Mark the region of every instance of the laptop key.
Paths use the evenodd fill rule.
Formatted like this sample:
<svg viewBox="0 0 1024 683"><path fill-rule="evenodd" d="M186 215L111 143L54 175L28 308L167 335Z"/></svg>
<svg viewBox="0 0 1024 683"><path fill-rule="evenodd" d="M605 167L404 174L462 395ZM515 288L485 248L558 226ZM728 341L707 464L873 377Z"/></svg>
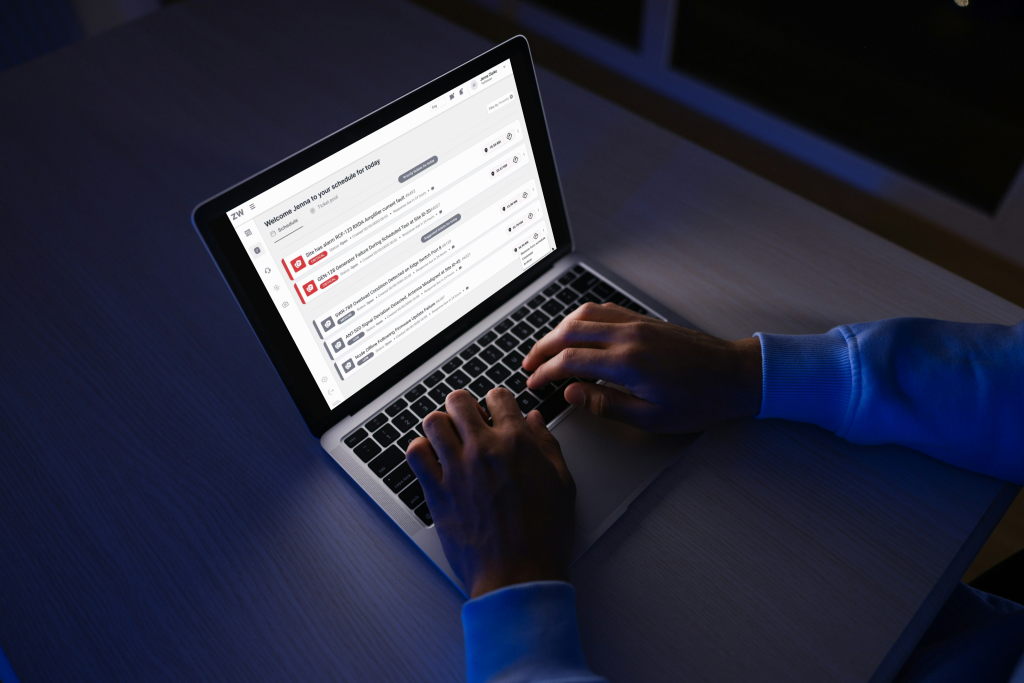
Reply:
<svg viewBox="0 0 1024 683"><path fill-rule="evenodd" d="M469 361L479 352L480 348L476 343L471 344L459 354L462 359L466 361Z"/></svg>
<svg viewBox="0 0 1024 683"><path fill-rule="evenodd" d="M395 427L390 424L386 424L375 432L374 433L373 437L381 446L386 447L398 439L401 434Z"/></svg>
<svg viewBox="0 0 1024 683"><path fill-rule="evenodd" d="M370 432L374 432L388 422L388 417L384 413L380 413L366 423L366 427Z"/></svg>
<svg viewBox="0 0 1024 683"><path fill-rule="evenodd" d="M526 307L522 307L513 313L512 317L515 321L519 321L526 317L530 313L530 309Z"/></svg>
<svg viewBox="0 0 1024 683"><path fill-rule="evenodd" d="M462 367L462 371L468 374L471 378L476 377L483 373L487 366L478 358L472 358Z"/></svg>
<svg viewBox="0 0 1024 683"><path fill-rule="evenodd" d="M556 391L542 401L537 408L541 413L546 423L549 423L568 408L570 404L564 399L564 392L560 391Z"/></svg>
<svg viewBox="0 0 1024 683"><path fill-rule="evenodd" d="M413 440L415 440L419 435L415 431L411 431L398 439L395 445L404 451L408 451L409 446Z"/></svg>
<svg viewBox="0 0 1024 683"><path fill-rule="evenodd" d="M423 396L412 405L411 409L417 416L421 420L432 411L435 404L429 397Z"/></svg>
<svg viewBox="0 0 1024 683"><path fill-rule="evenodd" d="M405 401L412 402L416 400L421 396L426 393L427 389L422 385L418 385L412 389L404 395Z"/></svg>
<svg viewBox="0 0 1024 683"><path fill-rule="evenodd" d="M503 357L504 353L493 346L488 346L481 351L479 355L488 365L492 365L497 362Z"/></svg>
<svg viewBox="0 0 1024 683"><path fill-rule="evenodd" d="M541 327L548 323L549 317L540 311L534 311L531 315L526 318L526 322L535 327Z"/></svg>
<svg viewBox="0 0 1024 683"><path fill-rule="evenodd" d="M353 448L367 436L366 429L360 428L353 432L344 439L344 442L348 447Z"/></svg>
<svg viewBox="0 0 1024 683"><path fill-rule="evenodd" d="M385 411L392 418L403 410L407 407L407 403L404 399L399 399L389 406Z"/></svg>
<svg viewBox="0 0 1024 683"><path fill-rule="evenodd" d="M568 288L566 288L557 293L555 297L558 300L562 302L567 306L573 306L578 296L578 293Z"/></svg>
<svg viewBox="0 0 1024 683"><path fill-rule="evenodd" d="M573 281L570 286L578 292L582 293L588 290L598 282L598 279L592 273L584 273Z"/></svg>
<svg viewBox="0 0 1024 683"><path fill-rule="evenodd" d="M525 414L528 413L539 405L540 401L528 392L522 392L516 399L521 411Z"/></svg>
<svg viewBox="0 0 1024 683"><path fill-rule="evenodd" d="M504 357L502 362L512 371L516 371L521 369L524 356L517 351L512 351Z"/></svg>
<svg viewBox="0 0 1024 683"><path fill-rule="evenodd" d="M463 388L469 383L470 379L462 370L457 370L449 375L446 380L447 384L454 390Z"/></svg>
<svg viewBox="0 0 1024 683"><path fill-rule="evenodd" d="M520 340L510 334L505 334L494 343L503 351L507 353L520 344Z"/></svg>
<svg viewBox="0 0 1024 683"><path fill-rule="evenodd" d="M578 274L583 273L586 271L585 270L581 264L577 264L572 268L572 272Z"/></svg>
<svg viewBox="0 0 1024 683"><path fill-rule="evenodd" d="M531 338L523 342L516 350L525 357L532 349L535 344L535 340Z"/></svg>
<svg viewBox="0 0 1024 683"><path fill-rule="evenodd" d="M509 319L505 319L493 328L495 333L500 334L505 332L515 324L513 320Z"/></svg>
<svg viewBox="0 0 1024 683"><path fill-rule="evenodd" d="M399 494L399 498L412 510L424 503L424 498L421 484L417 481L409 486Z"/></svg>
<svg viewBox="0 0 1024 683"><path fill-rule="evenodd" d="M511 390L514 394L518 394L526 390L526 376L518 372L513 374L504 381L504 386Z"/></svg>
<svg viewBox="0 0 1024 683"><path fill-rule="evenodd" d="M537 389L531 389L532 393L534 393L538 398L542 400L546 398L556 391L556 387L550 383Z"/></svg>
<svg viewBox="0 0 1024 683"><path fill-rule="evenodd" d="M521 340L529 338L534 333L534 328L524 322L521 322L512 328L510 332Z"/></svg>
<svg viewBox="0 0 1024 683"><path fill-rule="evenodd" d="M564 306L556 299L550 299L539 308L551 316L557 316L564 310Z"/></svg>
<svg viewBox="0 0 1024 683"><path fill-rule="evenodd" d="M393 418L392 423L402 431L408 431L414 427L417 422L416 418L412 413L407 410L404 410Z"/></svg>
<svg viewBox="0 0 1024 683"><path fill-rule="evenodd" d="M367 439L356 446L353 450L355 453L364 463L367 462L382 451L381 447L376 442L371 439Z"/></svg>
<svg viewBox="0 0 1024 683"><path fill-rule="evenodd" d="M433 525L433 521L432 516L425 502L424 503L414 510L415 513L428 527Z"/></svg>
<svg viewBox="0 0 1024 683"><path fill-rule="evenodd" d="M416 479L407 461L398 467L384 478L384 483L396 494Z"/></svg>
<svg viewBox="0 0 1024 683"><path fill-rule="evenodd" d="M421 421L416 427L415 430L419 435L420 436L425 436L425 430Z"/></svg>
<svg viewBox="0 0 1024 683"><path fill-rule="evenodd" d="M439 370L430 375L424 380L424 384L428 387L432 387L442 381L444 377L444 373Z"/></svg>
<svg viewBox="0 0 1024 683"><path fill-rule="evenodd" d="M496 364L485 373L487 378L498 384L499 384L512 373L504 365Z"/></svg>
<svg viewBox="0 0 1024 683"><path fill-rule="evenodd" d="M497 334L493 331L489 331L477 339L476 343L483 347L484 347L490 344L497 338Z"/></svg>
<svg viewBox="0 0 1024 683"><path fill-rule="evenodd" d="M532 309L539 307L545 300L545 296L539 295L531 299L528 303L527 301L527 306Z"/></svg>
<svg viewBox="0 0 1024 683"><path fill-rule="evenodd" d="M451 373L460 366L463 362L463 360L457 356L451 359L440 368L447 374Z"/></svg>
<svg viewBox="0 0 1024 683"><path fill-rule="evenodd" d="M555 295L561 288L557 283L553 283L543 290L542 294L547 297L551 297Z"/></svg>
<svg viewBox="0 0 1024 683"><path fill-rule="evenodd" d="M443 383L438 385L429 391L428 395L435 403L439 403L443 405L448 394L451 393L451 389L445 384Z"/></svg>
<svg viewBox="0 0 1024 683"><path fill-rule="evenodd" d="M606 299L612 295L614 291L607 283L598 281L593 288L593 293L602 299Z"/></svg>
<svg viewBox="0 0 1024 683"><path fill-rule="evenodd" d="M368 463L370 470L379 477L382 478L389 472L401 463L405 461L405 453L395 446L390 446L381 454Z"/></svg>
<svg viewBox="0 0 1024 683"><path fill-rule="evenodd" d="M496 385L486 377L481 377L470 384L468 388L475 397L482 398Z"/></svg>
<svg viewBox="0 0 1024 683"><path fill-rule="evenodd" d="M625 296L618 292L613 292L607 299L608 302L618 305L622 306L626 300L627 300Z"/></svg>
<svg viewBox="0 0 1024 683"><path fill-rule="evenodd" d="M575 278L575 274L570 271L564 274L558 279L558 283L564 286L571 282Z"/></svg>

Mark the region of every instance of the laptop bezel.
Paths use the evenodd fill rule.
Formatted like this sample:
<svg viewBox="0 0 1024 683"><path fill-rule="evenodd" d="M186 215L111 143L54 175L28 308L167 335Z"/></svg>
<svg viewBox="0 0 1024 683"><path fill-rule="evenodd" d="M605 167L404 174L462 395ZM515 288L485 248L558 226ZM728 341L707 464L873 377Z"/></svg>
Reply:
<svg viewBox="0 0 1024 683"><path fill-rule="evenodd" d="M195 207L191 220L276 370L311 433L318 438L336 423L367 405L549 270L560 259L573 251L573 240L565 208L529 46L524 36L516 36L432 81ZM227 212L314 164L448 92L506 59L511 61L551 228L558 248L522 274L339 405L330 409L285 325L228 218Z"/></svg>

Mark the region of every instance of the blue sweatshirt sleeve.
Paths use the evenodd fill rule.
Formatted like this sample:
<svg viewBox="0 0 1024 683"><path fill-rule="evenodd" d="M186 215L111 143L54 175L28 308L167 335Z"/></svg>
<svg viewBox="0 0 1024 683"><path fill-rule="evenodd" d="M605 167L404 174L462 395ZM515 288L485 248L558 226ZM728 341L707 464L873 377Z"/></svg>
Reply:
<svg viewBox="0 0 1024 683"><path fill-rule="evenodd" d="M817 424L856 444L901 444L961 467L1024 485L1024 322L1014 326L952 323L924 319L900 318L838 327L822 335L778 335L758 333L762 349L763 394L760 418L780 418Z"/></svg>
<svg viewBox="0 0 1024 683"><path fill-rule="evenodd" d="M549 683L602 683L606 680L595 675L587 667L580 644L575 607L575 590L569 583L556 581L542 581L509 586L466 602L462 614L464 628L468 683Z"/></svg>

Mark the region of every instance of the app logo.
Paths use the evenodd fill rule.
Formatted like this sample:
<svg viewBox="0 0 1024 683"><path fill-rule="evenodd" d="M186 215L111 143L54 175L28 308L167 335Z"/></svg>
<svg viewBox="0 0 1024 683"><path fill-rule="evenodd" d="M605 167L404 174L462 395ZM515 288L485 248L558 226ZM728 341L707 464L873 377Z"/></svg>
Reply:
<svg viewBox="0 0 1024 683"><path fill-rule="evenodd" d="M335 353L339 352L343 349L345 345L343 339L338 339L331 343L332 348Z"/></svg>
<svg viewBox="0 0 1024 683"><path fill-rule="evenodd" d="M343 361L342 367L346 373L353 370L355 366L354 362L350 359Z"/></svg>
<svg viewBox="0 0 1024 683"><path fill-rule="evenodd" d="M312 294L317 291L317 287L314 281L310 281L303 285L303 289L307 296Z"/></svg>
<svg viewBox="0 0 1024 683"><path fill-rule="evenodd" d="M333 328L335 324L333 317L328 317L321 321L321 326L324 331L327 331Z"/></svg>
<svg viewBox="0 0 1024 683"><path fill-rule="evenodd" d="M292 260L291 263L292 269L297 272L302 269L306 266L305 262L302 256L299 256Z"/></svg>

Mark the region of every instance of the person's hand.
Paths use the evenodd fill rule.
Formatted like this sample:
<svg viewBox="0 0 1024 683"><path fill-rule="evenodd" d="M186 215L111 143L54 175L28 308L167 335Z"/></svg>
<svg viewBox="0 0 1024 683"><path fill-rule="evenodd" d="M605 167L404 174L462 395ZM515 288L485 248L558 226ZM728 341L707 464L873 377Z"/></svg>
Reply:
<svg viewBox="0 0 1024 683"><path fill-rule="evenodd" d="M557 440L549 433L539 412L533 411L524 419L511 391L496 387L485 396L494 426L488 426L486 413L469 392L460 389L448 395L445 405L447 411L428 414L423 423L428 438L416 438L407 450L407 460L422 485L444 552L452 567L474 597L508 585L538 580L567 580L574 534L575 484L566 467Z"/></svg>
<svg viewBox="0 0 1024 683"><path fill-rule="evenodd" d="M526 384L537 389L553 381L569 378L602 379L627 388L630 394L609 386L576 382L566 387L563 395L570 404L585 408L596 415L618 420L648 431L667 433L695 432L721 420L755 415L760 411L762 379L760 341L756 338L727 341L629 311L616 305L587 303L570 314L536 344L523 361L524 370L531 373Z"/></svg>

